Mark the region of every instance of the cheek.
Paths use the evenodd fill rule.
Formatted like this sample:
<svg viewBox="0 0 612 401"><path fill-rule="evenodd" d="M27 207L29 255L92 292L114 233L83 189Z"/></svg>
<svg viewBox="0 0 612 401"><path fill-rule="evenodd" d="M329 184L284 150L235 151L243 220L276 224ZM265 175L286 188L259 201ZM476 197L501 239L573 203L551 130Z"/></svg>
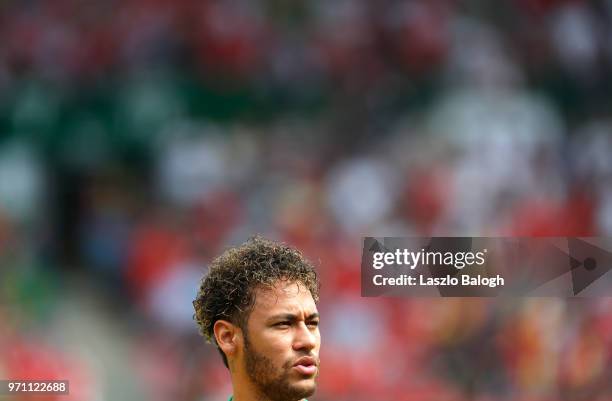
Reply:
<svg viewBox="0 0 612 401"><path fill-rule="evenodd" d="M270 358L274 364L278 368L287 368L293 362L294 356L290 333L285 335L276 335L268 342L266 350Z"/></svg>
<svg viewBox="0 0 612 401"><path fill-rule="evenodd" d="M285 356L285 354L291 351L292 347L292 335L290 331L274 331L269 333L265 338L262 338L262 345L265 349L268 355L269 355L274 359L280 359Z"/></svg>

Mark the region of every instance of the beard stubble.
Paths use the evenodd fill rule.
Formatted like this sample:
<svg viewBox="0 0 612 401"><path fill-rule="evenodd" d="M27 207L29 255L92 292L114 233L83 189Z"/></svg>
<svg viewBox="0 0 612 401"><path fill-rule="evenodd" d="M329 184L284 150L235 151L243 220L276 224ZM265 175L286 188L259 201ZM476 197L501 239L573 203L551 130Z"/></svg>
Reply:
<svg viewBox="0 0 612 401"><path fill-rule="evenodd" d="M245 336L245 366L247 374L252 381L267 398L272 401L295 401L300 400L313 394L316 386L312 386L312 388L303 388L292 386L290 379L290 375L293 365L292 361L286 361L278 372L271 359L257 352L249 341L247 336Z"/></svg>

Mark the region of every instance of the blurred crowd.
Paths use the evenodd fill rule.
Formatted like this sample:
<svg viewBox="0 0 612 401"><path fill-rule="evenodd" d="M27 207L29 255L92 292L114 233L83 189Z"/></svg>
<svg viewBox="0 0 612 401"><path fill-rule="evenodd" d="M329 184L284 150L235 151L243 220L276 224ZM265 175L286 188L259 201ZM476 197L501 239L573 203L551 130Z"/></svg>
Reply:
<svg viewBox="0 0 612 401"><path fill-rule="evenodd" d="M495 401L612 400L612 299L377 299L360 297L361 238L367 236L612 236L612 3L574 0L436 1L357 0L263 1L136 0L95 2L60 0L51 1L0 1L0 378L69 378L71 394L67 399L77 401L159 400L214 401L227 399L231 391L228 375L215 349L198 336L191 303L210 260L228 246L238 244L257 233L295 245L316 264L322 279L322 372L315 400L466 400Z"/></svg>

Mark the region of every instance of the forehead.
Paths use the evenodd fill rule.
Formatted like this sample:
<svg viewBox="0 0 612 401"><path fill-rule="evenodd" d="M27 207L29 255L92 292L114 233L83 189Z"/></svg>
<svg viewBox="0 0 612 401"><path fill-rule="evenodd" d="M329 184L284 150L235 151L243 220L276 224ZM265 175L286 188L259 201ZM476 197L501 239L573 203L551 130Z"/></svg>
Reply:
<svg viewBox="0 0 612 401"><path fill-rule="evenodd" d="M252 318L264 318L271 315L279 313L300 313L311 314L317 312L316 305L310 292L303 284L294 282L290 283L284 282L277 282L273 287L262 287L255 290L255 301L251 315Z"/></svg>

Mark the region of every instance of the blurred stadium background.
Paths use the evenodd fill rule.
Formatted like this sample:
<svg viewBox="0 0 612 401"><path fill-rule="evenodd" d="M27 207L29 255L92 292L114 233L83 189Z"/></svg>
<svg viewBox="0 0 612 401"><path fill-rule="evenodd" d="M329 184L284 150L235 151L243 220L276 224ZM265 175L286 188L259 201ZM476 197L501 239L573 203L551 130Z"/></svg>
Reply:
<svg viewBox="0 0 612 401"><path fill-rule="evenodd" d="M130 0L97 2L70 0L38 1L0 1L0 377L70 379L72 401L218 401L230 395L229 377L216 351L197 335L191 302L211 256L258 233L297 245L317 264L322 278L322 374L316 400L467 400L494 401L612 400L612 299L360 299L359 274L361 236L444 235L479 236L612 236L612 1L549 0L473 1L275 1Z"/></svg>

